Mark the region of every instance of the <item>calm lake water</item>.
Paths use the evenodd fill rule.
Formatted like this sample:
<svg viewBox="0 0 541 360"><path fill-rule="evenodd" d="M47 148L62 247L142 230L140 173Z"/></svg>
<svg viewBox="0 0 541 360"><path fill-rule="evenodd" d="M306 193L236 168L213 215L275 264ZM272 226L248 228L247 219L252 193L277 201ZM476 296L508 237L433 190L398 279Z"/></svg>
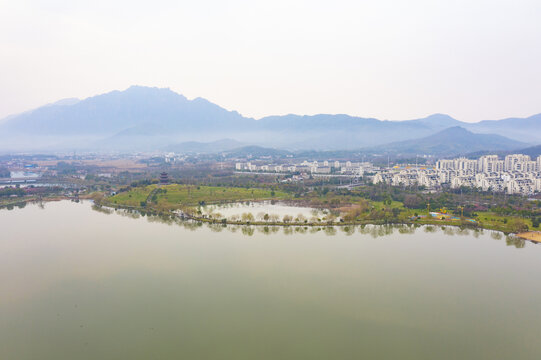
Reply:
<svg viewBox="0 0 541 360"><path fill-rule="evenodd" d="M280 220L286 215L296 218L300 215L307 219L314 217L317 218L322 218L326 215L327 211L322 211L314 208L293 206L278 202L263 201L261 202L246 202L212 205L208 205L200 207L201 212L206 215L213 214L219 214L228 219L232 219L234 216L240 218L242 214L249 213L253 215L256 220L262 220L259 215L265 214L277 216Z"/></svg>
<svg viewBox="0 0 541 360"><path fill-rule="evenodd" d="M541 359L541 246L509 240L496 233L427 228L356 227L324 230L297 228L253 228L167 224L151 218L117 212L109 214L92 210L91 204L64 202L0 211L0 359L302 359Z"/></svg>

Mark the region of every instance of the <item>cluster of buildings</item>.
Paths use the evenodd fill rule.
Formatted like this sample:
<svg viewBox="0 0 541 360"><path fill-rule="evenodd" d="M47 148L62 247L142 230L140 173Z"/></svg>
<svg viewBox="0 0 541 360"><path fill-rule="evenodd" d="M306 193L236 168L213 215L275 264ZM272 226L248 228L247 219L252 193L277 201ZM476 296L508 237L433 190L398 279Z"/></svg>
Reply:
<svg viewBox="0 0 541 360"><path fill-rule="evenodd" d="M541 191L541 155L534 161L528 155L520 154L513 154L501 159L496 155L483 156L476 160L461 158L446 160L439 160L434 168L422 167L396 167L380 171L373 178L373 183L386 183L396 186L412 186L417 185L424 186L429 189L436 189L446 185L452 188L469 187L474 187L485 191L504 192L511 194L518 194L529 195Z"/></svg>
<svg viewBox="0 0 541 360"><path fill-rule="evenodd" d="M372 172L376 170L372 164L368 162L354 162L348 161L344 162L336 161L306 161L296 164L258 164L250 162L239 162L235 164L235 168L237 171L260 172L285 173L302 173L336 175L348 175L362 177L367 172Z"/></svg>
<svg viewBox="0 0 541 360"><path fill-rule="evenodd" d="M533 161L530 156L522 154L513 154L501 159L496 155L487 155L475 160L466 158L444 159L437 161L434 167L408 165L389 168L377 168L371 162L331 161L304 161L300 163L278 164L266 164L259 162L237 162L234 168L238 171L270 173L293 174L346 175L356 177L362 177L368 174L373 183L385 183L394 186L423 186L428 189L435 190L445 187L455 188L466 187L474 187L485 191L502 192L514 194L530 195L541 191L541 155Z"/></svg>

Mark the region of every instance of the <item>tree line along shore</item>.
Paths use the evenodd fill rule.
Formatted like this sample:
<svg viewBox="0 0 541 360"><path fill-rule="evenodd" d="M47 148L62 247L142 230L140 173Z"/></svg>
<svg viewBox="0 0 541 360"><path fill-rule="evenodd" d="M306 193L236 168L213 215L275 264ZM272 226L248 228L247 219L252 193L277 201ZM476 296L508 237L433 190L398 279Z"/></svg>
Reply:
<svg viewBox="0 0 541 360"><path fill-rule="evenodd" d="M372 187L371 191L315 187L301 191L273 186L263 188L177 184L164 185L148 183L136 183L122 188L111 194L97 193L92 195L97 205L124 208L163 214L179 214L183 217L205 222L229 224L318 226L325 225L390 224L390 223L455 225L469 227L476 227L510 233L522 233L532 230L539 230L541 216L538 203L527 209L522 202L518 209L507 199L508 206L484 207L456 204L461 200L452 194L429 194L402 193L381 187ZM226 217L219 213L204 214L201 210L202 206L213 204L222 204L260 201L283 202L295 206L302 206L325 210L326 215L317 217L287 215L277 218L275 214L264 212L256 215L249 213L233 218Z"/></svg>

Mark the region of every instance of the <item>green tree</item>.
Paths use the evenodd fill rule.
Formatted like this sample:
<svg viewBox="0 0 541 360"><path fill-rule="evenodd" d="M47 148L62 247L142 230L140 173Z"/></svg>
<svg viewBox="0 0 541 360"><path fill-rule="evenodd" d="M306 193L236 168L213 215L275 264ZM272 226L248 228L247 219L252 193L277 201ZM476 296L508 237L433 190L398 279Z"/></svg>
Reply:
<svg viewBox="0 0 541 360"><path fill-rule="evenodd" d="M249 213L243 213L241 217L242 221L246 222L250 222L254 220L254 218L253 214Z"/></svg>
<svg viewBox="0 0 541 360"><path fill-rule="evenodd" d="M524 232L528 231L528 226L524 220L517 218L515 218L510 221L508 225L511 232L517 233Z"/></svg>
<svg viewBox="0 0 541 360"><path fill-rule="evenodd" d="M284 223L288 223L292 221L293 219L293 217L289 215L284 215L283 219L282 219Z"/></svg>

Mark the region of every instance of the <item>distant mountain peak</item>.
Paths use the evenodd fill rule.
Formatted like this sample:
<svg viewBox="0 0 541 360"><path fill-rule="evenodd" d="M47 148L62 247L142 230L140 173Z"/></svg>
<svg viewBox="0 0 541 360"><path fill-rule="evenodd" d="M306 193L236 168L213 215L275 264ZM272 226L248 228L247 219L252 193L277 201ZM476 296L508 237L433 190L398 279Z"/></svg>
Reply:
<svg viewBox="0 0 541 360"><path fill-rule="evenodd" d="M131 85L125 90L123 91L169 91L173 92L172 91L169 87L157 87L138 85Z"/></svg>
<svg viewBox="0 0 541 360"><path fill-rule="evenodd" d="M501 135L493 134L480 134L474 133L468 130L461 126L454 126L447 128L429 136L432 138L454 138L458 140L462 140L465 138L482 137L491 136L495 137L499 137L503 140L510 140Z"/></svg>
<svg viewBox="0 0 541 360"><path fill-rule="evenodd" d="M455 119L450 116L450 115L442 113L435 113L425 117L428 118L446 118Z"/></svg>
<svg viewBox="0 0 541 360"><path fill-rule="evenodd" d="M447 114L440 113L436 113L430 115L425 118L426 120L435 121L443 121L460 122L451 116Z"/></svg>
<svg viewBox="0 0 541 360"><path fill-rule="evenodd" d="M49 104L45 105L46 106L68 106L73 105L77 103L82 100L76 98L65 98Z"/></svg>
<svg viewBox="0 0 541 360"><path fill-rule="evenodd" d="M154 87L138 85L132 85L124 90L115 90L108 93L96 95L96 96L85 99L82 101L89 99L96 98L100 98L104 96L114 95L124 97L136 97L144 99L145 98L151 99L153 98L176 99L188 100L185 96L174 91L169 88L163 87Z"/></svg>
<svg viewBox="0 0 541 360"><path fill-rule="evenodd" d="M460 126L453 126L439 132L438 134L442 134L446 133L453 134L473 134L472 132Z"/></svg>
<svg viewBox="0 0 541 360"><path fill-rule="evenodd" d="M427 117L415 120L410 120L413 121L423 123L429 125L437 125L435 124L449 126L463 124L463 123L455 119L449 115L440 113L436 113L428 116Z"/></svg>
<svg viewBox="0 0 541 360"><path fill-rule="evenodd" d="M449 156L465 154L474 151L495 150L493 151L517 149L524 145L524 143L510 139L500 135L492 134L476 134L460 126L452 126L436 133L422 138L391 143L377 147L376 149L384 150L390 152L405 154L434 154L440 156Z"/></svg>
<svg viewBox="0 0 541 360"><path fill-rule="evenodd" d="M508 119L476 123L463 123L446 114L436 113L421 119L400 121L386 121L343 114L331 114L270 116L257 120L243 116L235 111L229 111L210 101L201 97L190 100L169 88L133 85L123 90L117 90L83 99L68 99L21 114L8 117L0 123L0 146L6 147L8 141L14 148L25 149L28 143L33 147L49 148L53 145L73 147L73 143L92 148L89 141L79 141L78 138L97 139L100 149L107 144L112 148L142 150L145 143L146 149L163 149L165 145L191 141L207 142L228 137L244 144L258 144L299 149L340 150L366 148L383 144L435 136L430 142L436 144L444 139L471 139L475 134L468 132L504 135L517 140L534 144L541 142L541 117L535 116L525 119ZM496 149L502 147L486 138L466 144L463 150L472 151L480 140ZM184 144L180 148L190 145L204 150L221 144L202 145ZM511 148L517 145L501 139ZM456 152L458 143L454 147L449 144L448 148ZM440 152L441 146L434 149Z"/></svg>

